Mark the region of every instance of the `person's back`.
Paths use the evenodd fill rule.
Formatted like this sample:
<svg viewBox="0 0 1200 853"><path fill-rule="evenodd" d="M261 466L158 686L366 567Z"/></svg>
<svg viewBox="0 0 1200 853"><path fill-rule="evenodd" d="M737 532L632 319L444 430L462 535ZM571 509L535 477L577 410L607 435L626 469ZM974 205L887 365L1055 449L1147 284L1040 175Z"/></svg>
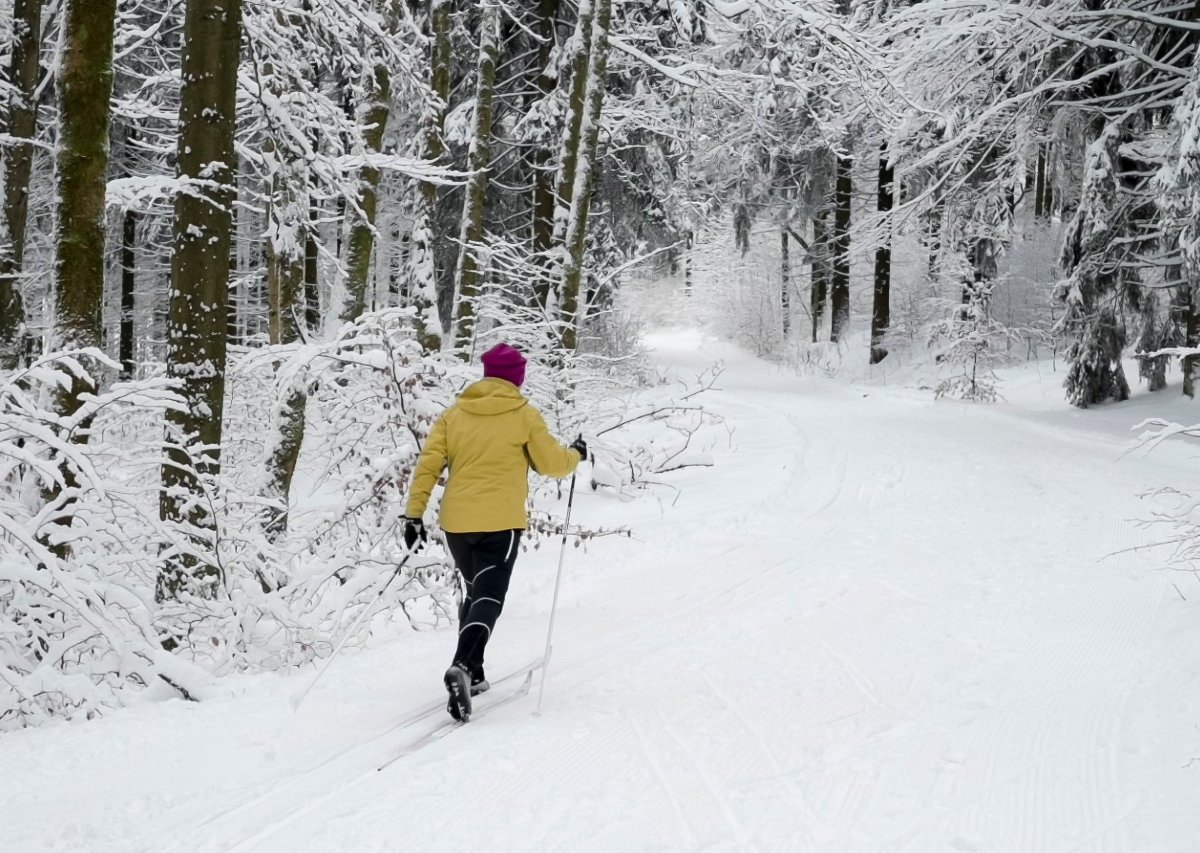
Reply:
<svg viewBox="0 0 1200 853"><path fill-rule="evenodd" d="M540 413L518 392L525 374L525 359L513 348L501 343L483 355L485 378L469 386L434 424L417 464L406 512L405 542L409 550L426 538L422 519L433 488L447 465L449 474L438 517L455 564L464 578L465 594L460 610L459 640L453 663L443 679L449 695L448 711L458 719L468 719L471 711L470 695L488 689L483 670L484 650L502 609L517 554L520 535L527 527L528 467L543 475L562 479L588 454L581 438L567 448L552 438Z"/></svg>
<svg viewBox="0 0 1200 853"><path fill-rule="evenodd" d="M523 529L527 526L528 470L531 465L541 475L560 478L569 474L578 462L578 455L551 438L543 418L510 381L488 377L469 386L435 424L415 474L407 515L422 517L431 488L446 464L451 472L440 508L439 523L446 532L483 532Z"/></svg>

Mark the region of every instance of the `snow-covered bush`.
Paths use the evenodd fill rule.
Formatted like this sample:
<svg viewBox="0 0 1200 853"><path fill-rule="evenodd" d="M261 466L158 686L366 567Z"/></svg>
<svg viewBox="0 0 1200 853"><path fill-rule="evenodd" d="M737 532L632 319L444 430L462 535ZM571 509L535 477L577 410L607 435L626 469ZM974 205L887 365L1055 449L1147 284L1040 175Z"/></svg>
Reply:
<svg viewBox="0 0 1200 853"><path fill-rule="evenodd" d="M1153 499L1151 514L1151 523L1166 527L1171 533L1162 544L1172 546L1171 563L1178 569L1195 573L1200 578L1200 497L1172 488L1163 488L1143 497ZM1139 440L1144 449L1151 450L1169 440L1177 438L1200 440L1200 423L1190 425L1154 418L1142 422L1133 428L1142 430Z"/></svg>
<svg viewBox="0 0 1200 853"><path fill-rule="evenodd" d="M327 653L356 622L362 641L373 628L372 619L356 620L365 607L421 627L449 619L455 610L456 584L445 554L435 545L406 560L402 532L408 486L422 443L438 414L468 380L469 368L451 355L425 354L416 338L411 309L387 309L344 326L334 341L254 349L234 362L230 376L231 415L220 495L218 562L222 566L224 594L213 600L187 599L164 610L163 619L186 623L190 649L214 671L292 665ZM306 395L304 439L287 507L265 492L283 402L298 390Z"/></svg>
<svg viewBox="0 0 1200 853"><path fill-rule="evenodd" d="M35 724L52 717L88 716L121 703L128 693L167 680L187 696L202 692L205 676L161 649L155 624L154 587L158 553L173 544L174 533L158 522L156 488L161 462L160 443L145 441L147 431L159 432L164 409L177 403L164 379L115 384L103 393L87 396L80 410L64 418L48 404L71 375L89 377L89 365L119 367L97 350L84 350L45 357L0 384L0 730Z"/></svg>
<svg viewBox="0 0 1200 853"><path fill-rule="evenodd" d="M364 315L328 341L237 350L230 362L220 474L198 478L214 527L204 532L158 518L166 409L181 404L165 378L113 384L68 418L56 414L52 403L66 376L94 364L117 368L98 351L49 357L0 384L0 729L98 712L124 703L137 691L157 683L196 699L214 674L295 666L328 654L338 643L361 644L374 632L452 623L458 606L458 579L435 533L428 547L409 557L403 546L403 518L414 465L433 421L466 385L479 378L478 351L503 338L522 347L531 360L525 389L563 441L584 432L597 457L590 484L626 495L676 468L707 464L713 419L694 398L715 380L716 372L668 389L636 352L619 355L619 342L600 342L591 351L573 355L558 347L539 310L489 310L484 288L475 357L425 352L415 338L413 309L389 309ZM303 441L286 502L269 488L288 401L303 397ZM216 570L213 584L164 596L159 581L170 556L182 551ZM562 485L535 477L529 546L560 531L558 519L541 507ZM615 532L572 527L578 539ZM427 520L436 520L437 489Z"/></svg>

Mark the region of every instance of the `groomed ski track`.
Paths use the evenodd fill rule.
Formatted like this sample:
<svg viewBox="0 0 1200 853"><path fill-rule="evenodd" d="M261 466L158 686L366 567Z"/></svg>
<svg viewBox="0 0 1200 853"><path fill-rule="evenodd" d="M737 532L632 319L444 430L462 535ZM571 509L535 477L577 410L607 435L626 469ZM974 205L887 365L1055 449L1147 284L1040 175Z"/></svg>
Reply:
<svg viewBox="0 0 1200 853"><path fill-rule="evenodd" d="M1161 570L1163 552L1127 550L1167 534L1137 526L1149 512L1140 492L1200 483L1195 447L1169 446L1154 455L1127 454L1132 423L1155 412L1152 399L1084 414L1053 406L935 404L914 392L853 388L799 378L726 348L727 368L706 403L731 431L714 449L715 468L683 470L666 478L674 488L627 502L582 488L575 518L591 526L631 526L635 538L604 537L569 553L543 716L533 717L536 689L373 772L393 751L442 723L435 714L387 731L439 698L450 633L407 635L339 661L297 715L285 701L310 675L243 679L225 696L194 707L177 702L139 707L91 724L20 733L0 742L4 766L31 769L0 778L0 824L9 828L4 850L343 851L445 850L650 851L1192 851L1200 849L1200 589L1194 577ZM506 673L541 648L558 550L558 544L522 555L488 669ZM658 358L687 376L703 369L715 345L685 334L657 338Z"/></svg>

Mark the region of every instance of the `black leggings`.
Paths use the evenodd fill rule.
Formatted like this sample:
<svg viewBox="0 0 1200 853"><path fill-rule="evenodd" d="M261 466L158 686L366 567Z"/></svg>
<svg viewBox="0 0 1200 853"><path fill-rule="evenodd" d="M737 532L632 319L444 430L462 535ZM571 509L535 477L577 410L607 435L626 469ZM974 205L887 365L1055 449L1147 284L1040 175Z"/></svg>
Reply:
<svg viewBox="0 0 1200 853"><path fill-rule="evenodd" d="M503 607L518 549L521 533L520 529L479 533L446 533L447 544L457 567L464 579L466 590L459 614L459 638L454 662L466 666L474 676L482 677L483 671L484 650Z"/></svg>

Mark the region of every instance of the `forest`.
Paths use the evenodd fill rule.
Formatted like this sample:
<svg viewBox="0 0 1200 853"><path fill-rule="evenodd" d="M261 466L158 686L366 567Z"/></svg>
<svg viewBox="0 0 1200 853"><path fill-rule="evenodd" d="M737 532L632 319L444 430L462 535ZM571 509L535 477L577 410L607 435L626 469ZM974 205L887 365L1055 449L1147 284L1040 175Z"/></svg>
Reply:
<svg viewBox="0 0 1200 853"><path fill-rule="evenodd" d="M692 312L716 316L729 335L784 363L876 366L920 356L939 369L936 397L987 402L1002 396L992 366L1049 352L1065 366L1064 407L1123 402L1139 378L1161 394L1194 396L1200 336L1200 3L1195 0L270 0L0 0L0 145L3 191L0 239L0 731L96 715L157 684L196 699L213 673L296 667L367 636L374 606L421 627L452 619L456 581L444 557L403 558L401 505L421 442L438 412L477 370L478 355L498 340L518 344L531 358L530 392L559 436L605 436L616 478L634 484L688 462L688 439L706 414L690 402L713 378L665 396L637 348L651 282L670 294L654 308L656 323ZM671 411L670 442L621 435L627 423ZM534 531L555 534L555 521L538 515Z"/></svg>

